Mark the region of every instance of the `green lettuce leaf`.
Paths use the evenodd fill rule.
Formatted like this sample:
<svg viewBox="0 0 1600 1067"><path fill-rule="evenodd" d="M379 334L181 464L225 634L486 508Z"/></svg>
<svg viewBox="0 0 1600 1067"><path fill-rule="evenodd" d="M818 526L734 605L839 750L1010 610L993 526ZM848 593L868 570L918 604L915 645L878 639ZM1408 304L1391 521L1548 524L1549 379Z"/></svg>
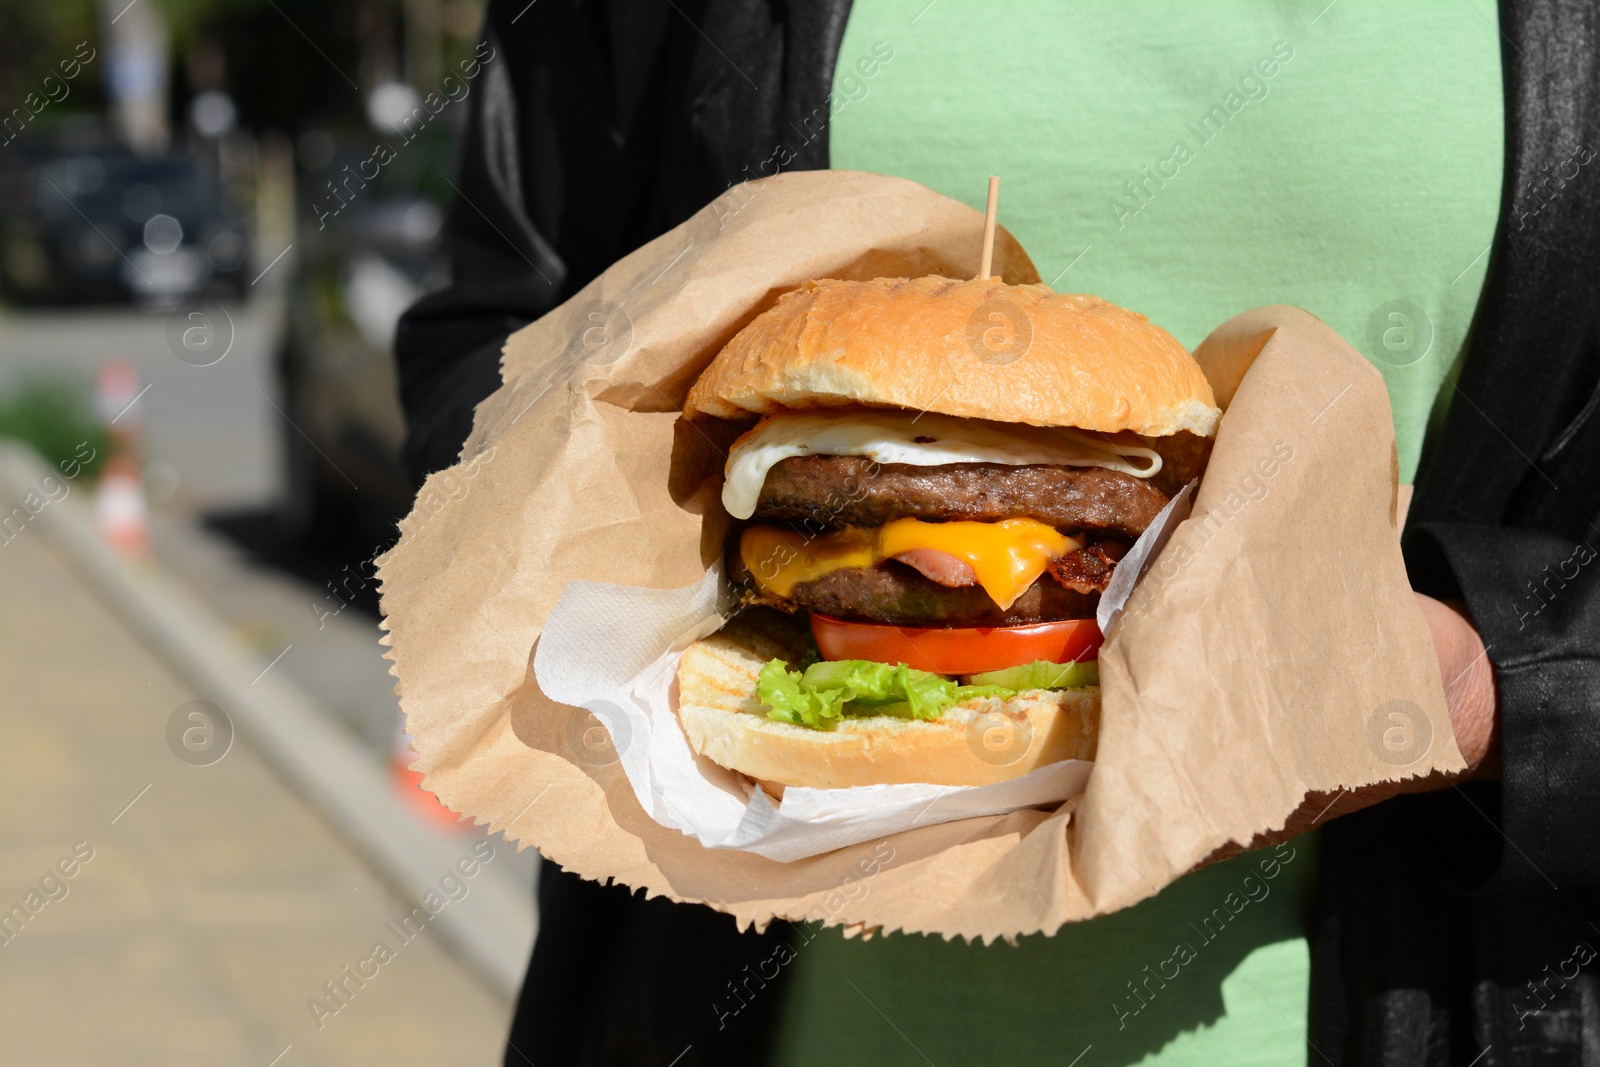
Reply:
<svg viewBox="0 0 1600 1067"><path fill-rule="evenodd" d="M759 672L757 693L760 700L769 707L769 719L820 728L829 728L839 718L847 697L843 689L819 692L805 687L802 672L789 670L784 660L773 658Z"/></svg>
<svg viewBox="0 0 1600 1067"><path fill-rule="evenodd" d="M935 719L950 707L965 700L993 696L1010 697L1012 691L996 685L960 686L950 678L904 666L861 660L813 662L802 671L790 670L784 661L774 658L763 667L758 678L758 696L769 708L769 719L817 728L832 728L842 716L888 714L917 719Z"/></svg>
<svg viewBox="0 0 1600 1067"><path fill-rule="evenodd" d="M970 681L973 685L999 686L1016 691L1036 689L1074 689L1099 685L1098 664L1096 660L1062 664L1039 660L1030 664L971 676Z"/></svg>

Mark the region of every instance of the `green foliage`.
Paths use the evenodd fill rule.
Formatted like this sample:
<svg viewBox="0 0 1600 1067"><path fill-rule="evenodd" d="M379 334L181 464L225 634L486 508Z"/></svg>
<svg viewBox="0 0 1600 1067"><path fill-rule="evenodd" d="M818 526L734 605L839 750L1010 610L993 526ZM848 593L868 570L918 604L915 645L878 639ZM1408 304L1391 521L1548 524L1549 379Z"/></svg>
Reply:
<svg viewBox="0 0 1600 1067"><path fill-rule="evenodd" d="M83 472L91 478L96 477L110 450L110 435L92 410L86 389L69 379L35 378L27 381L17 390L0 399L0 437L15 438L33 447L57 471L63 470L62 463L82 462ZM84 456L91 454L93 459L83 463Z"/></svg>
<svg viewBox="0 0 1600 1067"><path fill-rule="evenodd" d="M12 108L22 106L28 93L40 92L44 77L59 74L58 62L72 58L78 42L87 41L98 50L99 37L93 0L54 0L44 3L25 2L0 2L0 112L9 113ZM98 102L100 75L98 58L71 86L70 95L56 109L76 109Z"/></svg>

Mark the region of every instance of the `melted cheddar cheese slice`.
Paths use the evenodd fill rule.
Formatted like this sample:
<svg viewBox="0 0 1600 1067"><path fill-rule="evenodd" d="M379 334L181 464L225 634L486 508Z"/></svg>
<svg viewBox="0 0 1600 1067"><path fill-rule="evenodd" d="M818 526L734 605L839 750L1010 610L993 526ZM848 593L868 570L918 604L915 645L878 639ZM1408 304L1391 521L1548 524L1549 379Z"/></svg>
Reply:
<svg viewBox="0 0 1600 1067"><path fill-rule="evenodd" d="M795 586L839 569L868 567L913 549L930 549L946 553L969 564L979 584L1002 610L1006 609L1039 578L1050 561L1082 546L1082 542L1036 520L1020 518L991 523L966 521L930 522L903 517L873 529L849 528L819 536L784 528L758 525L745 529L740 542L740 555L762 593L788 598Z"/></svg>

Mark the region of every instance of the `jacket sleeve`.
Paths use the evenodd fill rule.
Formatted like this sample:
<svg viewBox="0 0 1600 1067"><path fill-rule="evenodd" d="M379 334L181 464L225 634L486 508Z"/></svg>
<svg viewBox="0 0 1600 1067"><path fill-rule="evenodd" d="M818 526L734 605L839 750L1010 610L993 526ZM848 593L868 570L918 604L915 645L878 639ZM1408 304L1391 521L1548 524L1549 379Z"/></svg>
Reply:
<svg viewBox="0 0 1600 1067"><path fill-rule="evenodd" d="M603 143L609 127L608 45L588 3L554 0L537 4L495 1L488 6L482 39L466 70L476 63L446 229L451 281L442 289L426 295L403 316L395 339L400 391L409 429L402 459L414 482L455 462L471 429L474 407L500 385L499 357L506 337L566 299L595 273L590 261L605 263L625 252L587 231L584 219L608 214L604 175L616 149ZM655 42L636 42L646 52Z"/></svg>
<svg viewBox="0 0 1600 1067"><path fill-rule="evenodd" d="M1499 869L1479 888L1490 891L1595 885L1600 882L1600 529L1589 523L1589 534L1575 541L1527 528L1439 522L1408 527L1404 545L1414 587L1432 596L1462 596L1483 639L1497 678L1500 713L1502 778L1498 814L1490 807L1462 815L1468 820L1498 820Z"/></svg>
<svg viewBox="0 0 1600 1067"><path fill-rule="evenodd" d="M499 353L507 335L569 298L616 260L678 224L735 183L770 173L784 152L783 170L827 167L826 107L848 0L787 4L728 0L490 0L468 111L454 201L446 222L452 265L451 284L421 300L402 318L396 340L401 396L410 428L404 458L414 481L457 460L476 405L499 385Z"/></svg>
<svg viewBox="0 0 1600 1067"><path fill-rule="evenodd" d="M474 407L500 385L499 352L509 334L553 307L564 272L562 259L526 204L519 117L509 69L513 62L491 14L474 57L480 69L473 89L446 229L451 278L446 287L422 298L402 318L395 339L401 401L409 425L402 458L414 483L454 462L471 428Z"/></svg>

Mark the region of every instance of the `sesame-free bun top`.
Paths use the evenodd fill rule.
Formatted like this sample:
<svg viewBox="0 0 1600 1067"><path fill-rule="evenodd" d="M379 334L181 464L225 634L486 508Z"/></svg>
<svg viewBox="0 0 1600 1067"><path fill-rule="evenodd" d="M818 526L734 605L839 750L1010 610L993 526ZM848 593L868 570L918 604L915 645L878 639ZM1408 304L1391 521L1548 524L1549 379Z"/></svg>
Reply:
<svg viewBox="0 0 1600 1067"><path fill-rule="evenodd" d="M1210 437L1220 416L1210 385L1195 360L1174 337L1142 316L1090 295L1057 294L1043 284L1007 285L995 278L964 281L933 276L852 281L828 279L808 282L786 294L739 332L721 351L689 392L684 411L730 419L841 407L892 407L1007 422L1163 437L1183 431Z"/></svg>

